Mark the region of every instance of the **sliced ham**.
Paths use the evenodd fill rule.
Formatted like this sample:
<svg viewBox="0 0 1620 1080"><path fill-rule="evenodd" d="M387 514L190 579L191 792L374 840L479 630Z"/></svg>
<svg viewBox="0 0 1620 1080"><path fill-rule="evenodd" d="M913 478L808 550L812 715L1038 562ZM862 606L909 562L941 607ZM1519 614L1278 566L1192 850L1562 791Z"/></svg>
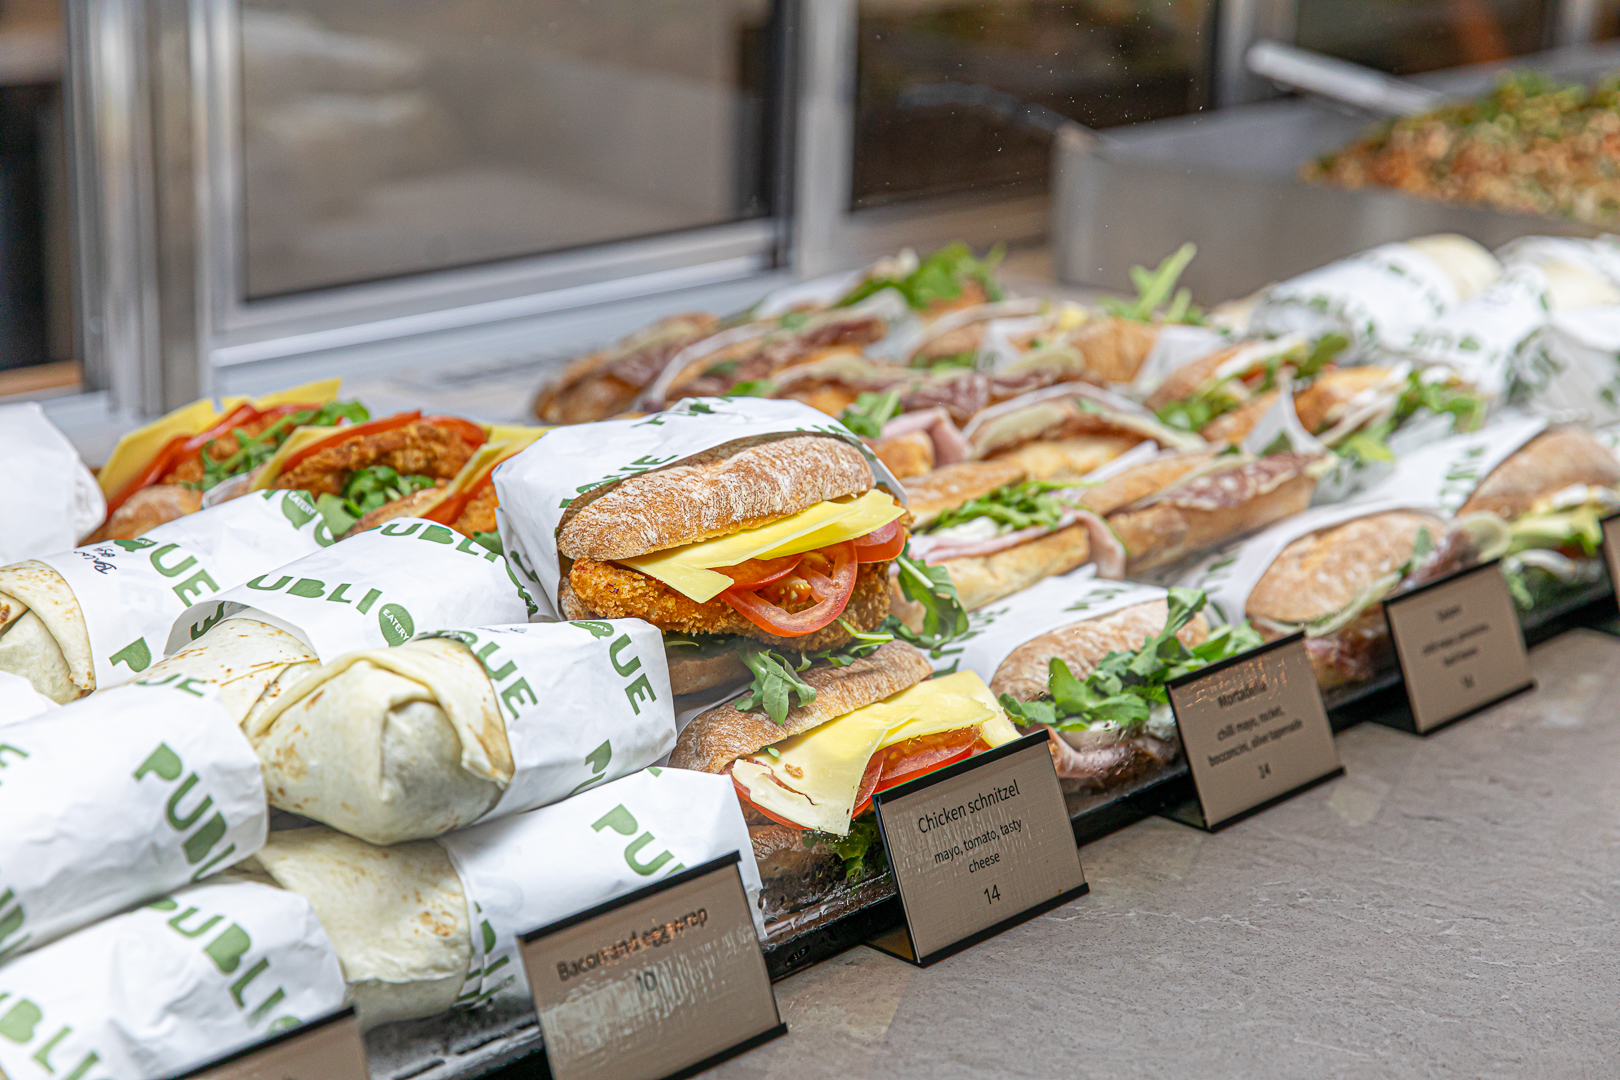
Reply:
<svg viewBox="0 0 1620 1080"><path fill-rule="evenodd" d="M936 467L959 463L968 459L969 444L951 419L948 411L941 405L929 409L898 415L883 426L882 437L887 438L916 431L926 432L933 444Z"/></svg>

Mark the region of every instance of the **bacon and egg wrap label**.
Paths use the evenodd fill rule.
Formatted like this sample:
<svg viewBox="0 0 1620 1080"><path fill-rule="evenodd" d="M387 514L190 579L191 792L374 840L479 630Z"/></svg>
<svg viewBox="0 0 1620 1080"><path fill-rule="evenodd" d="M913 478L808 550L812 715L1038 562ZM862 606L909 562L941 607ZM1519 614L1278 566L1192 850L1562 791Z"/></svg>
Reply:
<svg viewBox="0 0 1620 1080"><path fill-rule="evenodd" d="M1331 331L1345 335L1351 342L1342 362L1367 362L1383 347L1406 340L1415 326L1434 320L1461 301L1452 278L1435 258L1407 242L1383 245L1305 273L1265 289L1251 318L1250 332L1263 337L1299 332L1314 340Z"/></svg>
<svg viewBox="0 0 1620 1080"><path fill-rule="evenodd" d="M243 583L258 574L333 544L332 536L305 492L271 489L205 509L160 526L137 538L90 545L40 559L65 580L78 606L89 638L96 689L106 689L135 677L164 655L164 646L174 620L189 607Z"/></svg>
<svg viewBox="0 0 1620 1080"><path fill-rule="evenodd" d="M17 721L26 720L47 712L57 707L55 702L36 691L26 678L7 672L0 672L0 726Z"/></svg>
<svg viewBox="0 0 1620 1080"><path fill-rule="evenodd" d="M1481 430L1440 440L1401 456L1387 477L1366 494L1369 499L1407 499L1439 510L1447 517L1453 516L1466 503L1480 483L1504 461L1544 431L1549 424L1545 418L1513 414L1504 416Z"/></svg>
<svg viewBox="0 0 1620 1080"><path fill-rule="evenodd" d="M640 619L623 619L441 630L423 636L460 641L480 660L496 692L511 753L512 777L500 799L482 820L505 816L544 806L640 770L670 753L676 740L673 701L661 631Z"/></svg>
<svg viewBox="0 0 1620 1080"><path fill-rule="evenodd" d="M686 398L666 411L643 417L552 428L524 451L499 465L493 475L499 503L496 513L503 547L515 568L537 588L535 599L549 615L556 616L561 572L556 537L570 504L581 495L639 474L667 467L697 454L741 440L777 435L816 434L837 437L860 449L872 468L875 486L885 489L904 506L904 488L858 437L824 413L798 401L746 398Z"/></svg>
<svg viewBox="0 0 1620 1080"><path fill-rule="evenodd" d="M173 655L225 618L243 613L295 636L325 661L351 650L399 645L421 632L461 625L503 625L527 621L534 605L501 556L438 523L403 516L323 550L266 570L187 609L171 620L166 652Z"/></svg>
<svg viewBox="0 0 1620 1080"><path fill-rule="evenodd" d="M87 928L0 967L0 1074L11 1080L139 1080L175 1075L340 1009L346 988L337 955L307 900L297 894L254 882L229 878L193 886Z"/></svg>
<svg viewBox="0 0 1620 1080"><path fill-rule="evenodd" d="M258 758L211 688L176 678L163 685L128 684L36 717L0 727L0 962L135 903L212 874L254 854L265 840L268 816Z"/></svg>
<svg viewBox="0 0 1620 1080"><path fill-rule="evenodd" d="M1208 599L1205 615L1215 622L1238 623L1246 618L1248 599L1254 588L1287 546L1297 539L1362 517L1396 511L1435 512L1432 504L1405 498L1363 498L1352 502L1314 508L1286 519L1254 536L1210 555L1184 574L1176 585L1204 590Z"/></svg>
<svg viewBox="0 0 1620 1080"><path fill-rule="evenodd" d="M969 614L969 631L938 651L934 663L939 672L974 671L989 685L1004 660L1018 647L1046 633L1090 619L1098 618L1137 604L1166 598L1166 590L1153 585L1096 578L1093 564L1044 581Z"/></svg>
<svg viewBox="0 0 1620 1080"><path fill-rule="evenodd" d="M464 888L473 926L473 961L461 1001L470 1004L500 995L530 996L517 941L517 936L734 851L741 853L740 870L758 931L763 932L758 903L761 884L747 829L729 776L651 767L550 806L440 837Z"/></svg>
<svg viewBox="0 0 1620 1080"><path fill-rule="evenodd" d="M6 527L0 539L0 565L71 549L100 524L106 512L105 496L69 439L47 419L40 404L30 402L0 407L0 459L7 466L0 474L0 503L6 507Z"/></svg>

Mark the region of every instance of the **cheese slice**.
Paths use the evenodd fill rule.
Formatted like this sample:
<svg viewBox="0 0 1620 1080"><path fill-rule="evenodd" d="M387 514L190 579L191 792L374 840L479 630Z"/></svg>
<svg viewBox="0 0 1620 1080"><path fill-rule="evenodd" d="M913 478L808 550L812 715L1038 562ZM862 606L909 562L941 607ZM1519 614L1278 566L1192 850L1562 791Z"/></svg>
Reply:
<svg viewBox="0 0 1620 1080"><path fill-rule="evenodd" d="M150 464L159 451L175 436L191 436L206 430L220 419L221 415L211 400L201 399L171 412L150 424L123 435L97 475L98 482L104 494L110 497L116 494Z"/></svg>
<svg viewBox="0 0 1620 1080"><path fill-rule="evenodd" d="M756 806L803 826L841 836L848 834L858 788L873 755L884 748L917 737L974 727L992 748L1017 739L1017 732L980 676L970 671L929 680L774 745L774 753L762 751L736 761L732 773Z"/></svg>
<svg viewBox="0 0 1620 1080"><path fill-rule="evenodd" d="M735 565L756 558L776 558L809 551L863 536L901 517L906 512L889 494L875 489L856 498L823 502L772 523L727 536L624 560L625 564L662 582L696 602L705 603L733 585L732 579L711 568Z"/></svg>
<svg viewBox="0 0 1620 1080"><path fill-rule="evenodd" d="M459 472L442 491L445 498L476 487L486 480L497 465L527 448L545 432L546 428L528 428L509 425L495 425L490 427L488 441L481 445Z"/></svg>

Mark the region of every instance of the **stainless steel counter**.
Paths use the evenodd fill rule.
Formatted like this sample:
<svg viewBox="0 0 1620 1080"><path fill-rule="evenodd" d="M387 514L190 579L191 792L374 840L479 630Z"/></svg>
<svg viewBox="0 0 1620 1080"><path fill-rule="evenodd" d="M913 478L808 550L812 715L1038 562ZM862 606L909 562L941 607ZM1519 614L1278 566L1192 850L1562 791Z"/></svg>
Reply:
<svg viewBox="0 0 1620 1080"><path fill-rule="evenodd" d="M1367 723L1338 736L1347 776L1213 836L1159 818L1143 822L1081 850L1092 895L923 971L862 947L777 985L789 1036L720 1067L715 1076L813 1078L1006 1076L1215 1077L1587 1077L1614 1073L1612 1038L1620 1007L1620 733L1620 640L1580 629L1531 652L1540 689L1424 739Z"/></svg>

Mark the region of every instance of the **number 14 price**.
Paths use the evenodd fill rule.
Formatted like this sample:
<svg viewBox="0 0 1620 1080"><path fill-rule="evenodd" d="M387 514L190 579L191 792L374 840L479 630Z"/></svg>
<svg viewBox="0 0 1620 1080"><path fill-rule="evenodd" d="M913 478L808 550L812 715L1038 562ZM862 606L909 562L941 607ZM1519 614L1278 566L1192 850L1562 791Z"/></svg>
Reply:
<svg viewBox="0 0 1620 1080"><path fill-rule="evenodd" d="M1001 898L998 887L995 884L982 890L985 896L988 904L992 904Z"/></svg>

